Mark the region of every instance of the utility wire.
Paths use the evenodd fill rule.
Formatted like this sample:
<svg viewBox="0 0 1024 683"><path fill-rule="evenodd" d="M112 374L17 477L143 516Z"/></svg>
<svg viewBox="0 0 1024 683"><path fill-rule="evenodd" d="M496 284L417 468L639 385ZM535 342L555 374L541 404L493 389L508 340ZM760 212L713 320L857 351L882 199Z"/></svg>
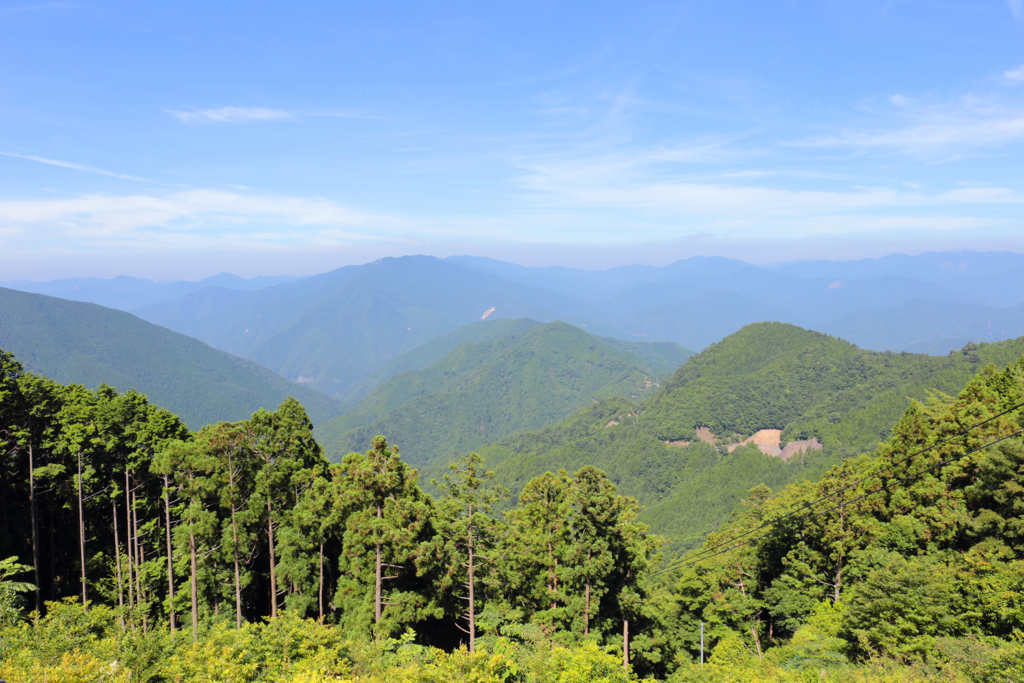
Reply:
<svg viewBox="0 0 1024 683"><path fill-rule="evenodd" d="M800 518L797 522L802 523L816 518L840 508L857 502L871 495L887 490L894 485L914 479L946 465L955 462L975 453L1024 433L1024 428L988 443L968 452L940 462L931 467L908 476L896 479L885 485L825 510ZM771 535L774 530L744 542L736 544L712 554L705 554L711 551L721 547L752 533L791 516L792 512L769 523L751 530L729 541L716 545L693 558L683 561L678 561L650 575L654 576L686 567L750 544ZM802 509L835 495L835 494L817 500ZM860 480L860 482L877 475L877 473ZM839 490L847 490L852 484Z"/></svg>
<svg viewBox="0 0 1024 683"><path fill-rule="evenodd" d="M967 428L947 438L887 466L877 472L844 486L829 494L812 501L797 509L786 514L772 519L753 529L747 531L733 538L701 551L698 556L710 553L725 545L732 543L746 536L766 528L811 508L823 501L827 500L880 474L947 443L967 434L971 431L1008 414L1024 406L1023 401L1002 412Z"/></svg>

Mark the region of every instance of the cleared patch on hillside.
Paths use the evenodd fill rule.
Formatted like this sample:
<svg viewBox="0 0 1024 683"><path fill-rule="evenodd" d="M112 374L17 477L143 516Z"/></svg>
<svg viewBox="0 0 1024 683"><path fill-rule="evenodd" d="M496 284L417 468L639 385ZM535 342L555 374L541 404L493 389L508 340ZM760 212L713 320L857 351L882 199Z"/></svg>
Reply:
<svg viewBox="0 0 1024 683"><path fill-rule="evenodd" d="M822 450L823 446L817 438L787 443L783 448L781 442L781 429L762 429L739 443L728 446L728 451L731 452L742 445L753 444L757 446L762 453L788 461L792 456L807 450Z"/></svg>

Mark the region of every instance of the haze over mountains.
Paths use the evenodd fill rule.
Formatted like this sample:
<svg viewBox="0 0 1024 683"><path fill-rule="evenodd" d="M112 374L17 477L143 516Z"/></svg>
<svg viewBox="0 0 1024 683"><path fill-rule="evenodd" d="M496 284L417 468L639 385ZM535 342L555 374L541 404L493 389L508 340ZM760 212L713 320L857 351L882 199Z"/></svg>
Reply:
<svg viewBox="0 0 1024 683"><path fill-rule="evenodd" d="M196 281L157 282L123 275L108 279L94 278L66 278L44 282L17 280L2 283L8 288L27 292L43 294L70 300L88 302L127 311L143 306L174 299L205 288L220 287L234 290L251 291L262 289L275 284L294 282L302 278L290 276L261 276L245 279L226 272Z"/></svg>
<svg viewBox="0 0 1024 683"><path fill-rule="evenodd" d="M395 257L301 279L218 276L199 283L157 283L129 278L71 280L32 284L35 289L95 298L123 309L0 288L0 348L14 353L28 368L62 381L137 389L196 427L222 420L237 421L292 394L304 404L316 427L316 437L332 459L367 449L373 436L383 433L428 480L459 454L479 450L511 491L542 471L596 465L649 508L644 518L686 548L727 516L743 491L760 482L779 487L872 447L884 438L911 398L924 399L930 390L954 391L988 361L1004 366L1023 354L1024 316L1024 255L999 253L895 256L856 262L813 262L760 267L725 258L693 258L663 267L635 266L604 271L524 267L484 258ZM769 429L779 445L815 443L787 460L740 442Z"/></svg>
<svg viewBox="0 0 1024 683"><path fill-rule="evenodd" d="M197 283L160 284L127 278L39 283L6 283L13 288L32 289L115 307L269 368L288 379L353 403L386 378L381 369L404 353L480 319L527 318L541 322L561 320L603 336L639 341L670 341L697 351L750 323L767 320L783 321L841 337L867 349L923 352L942 355L970 341L996 341L1024 334L1024 256L1016 253L963 253L900 255L857 261L811 261L764 267L719 257L695 257L663 267L633 266L594 271L554 267L529 268L484 258L411 256L346 267L308 278L257 278L249 280L222 275Z"/></svg>

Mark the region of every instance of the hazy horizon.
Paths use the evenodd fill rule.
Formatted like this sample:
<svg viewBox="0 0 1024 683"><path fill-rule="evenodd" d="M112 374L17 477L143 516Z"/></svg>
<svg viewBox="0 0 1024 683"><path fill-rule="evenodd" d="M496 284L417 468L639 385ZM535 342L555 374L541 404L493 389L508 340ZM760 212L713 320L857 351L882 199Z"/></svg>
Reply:
<svg viewBox="0 0 1024 683"><path fill-rule="evenodd" d="M127 276L143 280L150 280L159 284L167 284L175 282L198 282L218 276L226 275L238 277L248 280L259 278L294 278L301 279L325 273L351 265L365 265L379 259L341 264L328 269L302 273L288 272L264 272L245 275L225 270L210 272L191 277L159 278L122 272L106 275L89 273L83 274L72 274L43 279L23 278L8 278L0 281L0 285L9 283L26 282L43 283L62 279L94 278L106 280ZM894 252L875 257L840 259L797 259L759 263L731 257L723 257L743 262L753 266L778 267L804 263L827 262L846 262L870 260L892 256L904 256L915 257L931 253L942 254L948 253L963 254L993 254L997 253L1024 254L1024 252L1008 250L980 252L971 250L947 251L924 250L918 253ZM677 259L661 263L626 263L605 267L580 267L564 266L558 263L542 264L534 266L505 259L483 256L507 264L526 267L562 267L578 270L599 271L610 270L620 267L663 267L685 259ZM395 256L384 256L380 258L401 258L407 256L430 256L430 254L402 254ZM477 256L470 254L452 254L443 258ZM686 258L698 258L704 255L698 255Z"/></svg>

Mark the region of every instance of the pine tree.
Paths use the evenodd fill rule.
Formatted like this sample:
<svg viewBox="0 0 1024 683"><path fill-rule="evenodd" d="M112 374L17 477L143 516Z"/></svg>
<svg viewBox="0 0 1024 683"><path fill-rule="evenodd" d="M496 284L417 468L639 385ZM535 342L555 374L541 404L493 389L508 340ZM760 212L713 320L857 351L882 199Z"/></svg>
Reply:
<svg viewBox="0 0 1024 683"><path fill-rule="evenodd" d="M458 610L460 617L466 621L467 627L458 626L468 635L470 652L474 652L479 611L486 598L486 589L495 558L490 554L499 536L499 523L491 516L492 506L505 496L504 490L484 488L494 473L484 471L482 458L477 453L471 453L450 466L451 472L440 482L433 482L442 492L441 502L437 505L435 551L437 558L447 564L447 570L440 579L439 586L445 593L457 586L466 590L466 595L454 596L467 604L464 610Z"/></svg>
<svg viewBox="0 0 1024 683"><path fill-rule="evenodd" d="M416 617L425 604L409 591L410 581L416 576L420 547L430 514L429 502L417 485L417 473L401 460L397 446L389 447L383 435L372 440L372 447L364 456L353 452L345 457L339 469L338 481L340 498L336 506L346 511L342 564L345 581L339 588L339 599L350 593L356 596L369 592L372 596L374 629L379 637L393 631L406 621ZM388 591L388 585L397 585L398 590ZM392 618L385 624L385 617L390 614Z"/></svg>
<svg viewBox="0 0 1024 683"><path fill-rule="evenodd" d="M250 500L250 511L264 522L267 534L270 587L270 611L272 617L277 617L280 592L278 573L278 549L275 535L281 527L290 523L290 512L297 503L301 494L328 467L321 448L312 437L313 426L300 403L290 396L272 413L262 410L258 411L244 424L247 445L260 464L254 478L253 494Z"/></svg>
<svg viewBox="0 0 1024 683"><path fill-rule="evenodd" d="M519 500L519 505L509 513L511 532L506 562L512 565L513 573L519 580L515 592L515 598L528 612L549 638L566 624L566 577L573 569L571 562L571 536L570 479L562 469L558 474L547 473L531 480L524 487Z"/></svg>

